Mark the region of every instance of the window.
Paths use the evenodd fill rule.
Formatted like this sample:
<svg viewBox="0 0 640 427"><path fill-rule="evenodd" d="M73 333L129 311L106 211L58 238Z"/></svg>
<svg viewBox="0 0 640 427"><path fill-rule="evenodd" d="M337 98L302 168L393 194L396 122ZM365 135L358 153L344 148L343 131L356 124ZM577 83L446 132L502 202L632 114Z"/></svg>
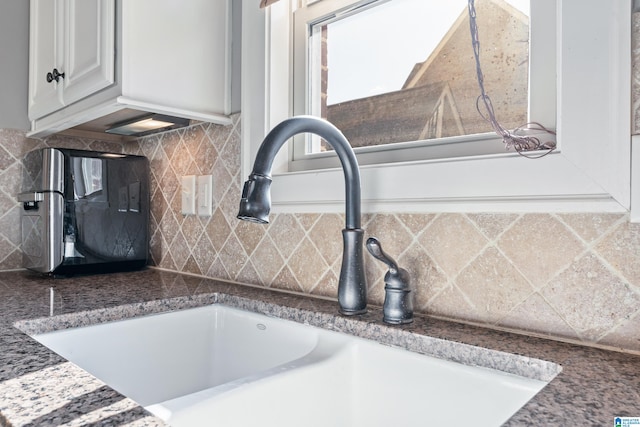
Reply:
<svg viewBox="0 0 640 427"><path fill-rule="evenodd" d="M423 158L409 154L402 160L392 163L369 163L361 160L363 211L375 212L480 211L606 211L625 212L630 206L630 71L631 0L536 0L532 2L530 54L532 64L552 61L556 64L551 70L530 72L529 116L543 123L556 123L559 150L535 162L512 152L469 154L464 146L476 148L484 143L468 137L467 143L441 144L439 140L428 145L435 151L461 147L463 153ZM243 28L242 175L248 175L256 152L266 132L283 119L300 113L295 94L306 93L306 81L297 77L300 60L305 64L306 51L295 43L293 20L295 5L287 0L280 0L265 13L243 7ZM272 192L273 212L340 212L344 208L342 171L337 168L307 171L305 167L291 167L299 161L283 149L274 163ZM326 7L319 15L325 16L333 10L327 5L334 0L319 0L306 9ZM547 31L535 32L535 22L542 22ZM551 111L537 107L550 103L557 107ZM437 113L429 129L437 133Z"/></svg>
<svg viewBox="0 0 640 427"><path fill-rule="evenodd" d="M372 0L355 2L351 0L322 0L294 12L294 44L299 45L295 52L306 51L306 55L297 55L294 59L294 79L306 81L305 91L294 91L294 111L298 114L313 114L327 119L338 127L356 150L360 164L385 163L421 159L445 158L505 152L503 142L491 132L491 127L476 110L476 101L479 91L469 29L467 0ZM481 45L485 82L501 123L511 130L529 121L529 0L478 0L476 6L482 41ZM309 135L297 139L290 171L336 166L336 159L323 153L330 150L319 138ZM554 55L533 55L534 85L555 93ZM554 97L537 98L535 109L545 112L543 117L534 116L530 119L555 129ZM539 20L532 28L533 38L538 44L538 50L554 51L554 37L538 39L535 32L549 32ZM554 10L546 2L532 2L537 14L554 15Z"/></svg>

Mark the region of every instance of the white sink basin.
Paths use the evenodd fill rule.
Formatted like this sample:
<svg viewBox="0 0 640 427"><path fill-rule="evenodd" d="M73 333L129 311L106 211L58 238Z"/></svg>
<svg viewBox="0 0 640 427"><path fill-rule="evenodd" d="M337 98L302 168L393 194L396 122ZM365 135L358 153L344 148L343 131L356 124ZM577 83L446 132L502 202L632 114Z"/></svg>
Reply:
<svg viewBox="0 0 640 427"><path fill-rule="evenodd" d="M463 416L476 426L500 426L548 383L489 369L469 366L382 345L368 340L215 304L210 306L37 335L33 337L176 427L207 425L234 426L329 426L450 425L451 420Z"/></svg>
<svg viewBox="0 0 640 427"><path fill-rule="evenodd" d="M294 359L302 357L315 347L318 337L316 330L291 327L291 322L262 316L220 305L212 305L203 307L53 332L32 336L37 340L140 404L146 406L255 375Z"/></svg>

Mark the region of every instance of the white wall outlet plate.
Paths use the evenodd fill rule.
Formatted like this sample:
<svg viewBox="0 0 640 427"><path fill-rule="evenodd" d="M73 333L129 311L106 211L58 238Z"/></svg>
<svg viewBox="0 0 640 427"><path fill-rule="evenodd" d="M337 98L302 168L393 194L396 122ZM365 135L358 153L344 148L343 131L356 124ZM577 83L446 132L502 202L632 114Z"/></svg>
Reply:
<svg viewBox="0 0 640 427"><path fill-rule="evenodd" d="M182 201L182 214L187 215L196 213L196 175L190 175L188 176L182 176L182 187L181 191Z"/></svg>
<svg viewBox="0 0 640 427"><path fill-rule="evenodd" d="M205 175L203 176L198 176L197 179L198 194L197 201L197 212L199 216L212 216L212 202L213 182L212 175Z"/></svg>

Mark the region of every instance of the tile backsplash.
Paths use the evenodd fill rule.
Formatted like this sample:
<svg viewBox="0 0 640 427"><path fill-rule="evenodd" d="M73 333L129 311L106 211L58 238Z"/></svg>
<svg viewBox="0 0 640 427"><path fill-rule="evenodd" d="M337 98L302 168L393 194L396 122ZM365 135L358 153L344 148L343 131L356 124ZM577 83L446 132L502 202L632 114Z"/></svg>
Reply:
<svg viewBox="0 0 640 427"><path fill-rule="evenodd" d="M410 272L415 291L416 311L432 315L544 336L640 352L640 224L630 224L625 214L440 214L369 214L362 219L366 235L378 237L386 251ZM152 256L154 264L163 268L279 289L335 298L342 254L341 229L345 226L342 214L273 214L267 226L238 221L236 217L243 178L240 174L240 115L229 126L202 124L185 129L139 139L137 146L128 146L125 150L148 156L151 161L152 189ZM180 214L179 177L191 174L212 174L214 178L214 210L211 218ZM365 259L370 303L381 305L384 297L384 265L366 254Z"/></svg>
<svg viewBox="0 0 640 427"><path fill-rule="evenodd" d="M365 214L362 222L367 236L377 236L386 251L409 271L415 291L416 312L510 330L640 353L640 224L630 224L627 215L599 213L587 214L473 214L451 213L427 214L385 214ZM230 126L204 124L143 138L134 143L121 144L55 136L39 141L26 138L22 132L0 129L0 271L21 268L19 208L14 196L20 191L21 160L26 152L46 145L147 155L151 164L151 262L161 268L336 299L341 260L344 216L340 214L271 214L271 224L265 226L236 220L236 216L243 178L240 174L240 116L236 114ZM213 174L213 216L181 215L180 176ZM366 254L365 261L370 303L381 305L384 298L384 265Z"/></svg>
<svg viewBox="0 0 640 427"><path fill-rule="evenodd" d="M640 352L640 224L631 224L625 214L475 214L453 213L425 214L385 214L364 214L363 225L367 236L379 237L385 250L410 272L415 293L416 311L426 314L553 338ZM230 126L203 124L139 139L136 143L120 144L56 136L39 141L26 138L23 132L0 129L0 271L21 268L19 221L19 207L14 197L20 190L21 160L26 152L46 145L147 155L151 165L151 249L152 263L161 268L336 299L342 252L341 229L345 226L342 214L272 214L269 226L239 221L235 218L244 177L240 176L240 115L235 115ZM214 209L211 217L181 214L180 176L213 174ZM384 265L366 254L365 259L370 304L382 305L384 296Z"/></svg>

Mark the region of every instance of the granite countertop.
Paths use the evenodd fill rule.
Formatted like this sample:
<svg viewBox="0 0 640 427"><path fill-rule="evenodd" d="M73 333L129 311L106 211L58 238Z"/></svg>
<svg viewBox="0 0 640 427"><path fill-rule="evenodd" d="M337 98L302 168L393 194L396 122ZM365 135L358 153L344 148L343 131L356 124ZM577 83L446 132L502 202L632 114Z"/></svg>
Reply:
<svg viewBox="0 0 640 427"><path fill-rule="evenodd" d="M504 425L510 426L549 425L611 426L615 416L640 417L640 356L626 354L503 332L426 317L416 317L412 325L386 327L381 321L382 315L380 308L371 307L366 315L350 318L338 315L336 302L152 269L137 272L55 279L43 277L24 271L0 273L0 426L116 426L161 426L165 424L125 397L30 338L25 332L34 333L219 302L262 313L336 330L425 353L463 362L484 358L480 364L519 373L522 363L542 379L556 377Z"/></svg>

